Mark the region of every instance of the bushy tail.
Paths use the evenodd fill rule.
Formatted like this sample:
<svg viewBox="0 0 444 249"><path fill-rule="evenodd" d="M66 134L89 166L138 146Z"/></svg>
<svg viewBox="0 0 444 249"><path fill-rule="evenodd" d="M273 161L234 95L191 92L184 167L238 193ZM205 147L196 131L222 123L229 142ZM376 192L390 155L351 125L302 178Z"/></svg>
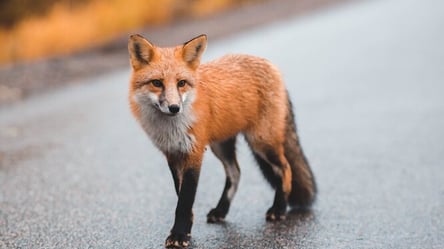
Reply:
<svg viewBox="0 0 444 249"><path fill-rule="evenodd" d="M311 170L308 162L302 150L296 130L295 120L291 102L288 97L288 108L286 132L286 139L284 147L285 149L285 156L291 167L292 173L292 189L288 201L291 207L304 208L309 207L315 200L317 190L314 176Z"/></svg>

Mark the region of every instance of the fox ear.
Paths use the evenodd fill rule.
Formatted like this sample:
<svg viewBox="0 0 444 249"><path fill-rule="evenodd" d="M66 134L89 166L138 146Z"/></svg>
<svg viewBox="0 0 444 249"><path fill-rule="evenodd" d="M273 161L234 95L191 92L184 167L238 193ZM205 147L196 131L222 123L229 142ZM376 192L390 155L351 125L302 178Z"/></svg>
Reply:
<svg viewBox="0 0 444 249"><path fill-rule="evenodd" d="M149 62L153 59L154 53L154 46L147 40L142 36L138 34L135 34L130 36L128 44L128 49L130 56L130 61L132 66L135 70L139 69L145 65L149 64Z"/></svg>
<svg viewBox="0 0 444 249"><path fill-rule="evenodd" d="M192 68L197 68L200 62L201 55L202 55L206 47L207 43L207 36L205 35L200 35L185 43L184 44L182 50L183 50L183 54L182 54L184 61L188 63Z"/></svg>

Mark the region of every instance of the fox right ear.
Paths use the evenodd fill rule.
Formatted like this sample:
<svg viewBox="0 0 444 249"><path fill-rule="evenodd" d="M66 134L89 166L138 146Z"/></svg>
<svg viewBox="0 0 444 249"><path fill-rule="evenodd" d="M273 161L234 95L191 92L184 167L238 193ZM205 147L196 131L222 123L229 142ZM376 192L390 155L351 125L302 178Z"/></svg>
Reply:
<svg viewBox="0 0 444 249"><path fill-rule="evenodd" d="M147 40L142 36L138 34L135 34L130 36L128 44L128 49L130 56L130 61L133 68L135 70L139 69L145 65L149 64L149 62L153 59L154 53L154 46Z"/></svg>
<svg viewBox="0 0 444 249"><path fill-rule="evenodd" d="M197 37L196 37L189 41L184 44L182 49L183 51L183 57L184 61L188 63L192 68L197 68L200 62L200 59L206 47L207 43L207 36L205 35L201 35Z"/></svg>

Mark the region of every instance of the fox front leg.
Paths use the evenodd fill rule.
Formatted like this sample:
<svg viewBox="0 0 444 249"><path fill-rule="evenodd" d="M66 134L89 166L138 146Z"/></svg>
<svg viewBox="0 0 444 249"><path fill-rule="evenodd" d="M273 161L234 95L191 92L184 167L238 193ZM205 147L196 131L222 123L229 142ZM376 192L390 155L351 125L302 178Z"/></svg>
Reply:
<svg viewBox="0 0 444 249"><path fill-rule="evenodd" d="M193 160L187 155L183 155L179 157L176 156L167 158L174 179L178 200L175 213L175 220L169 236L166 238L165 247L170 248L181 248L188 247L191 239L191 230L193 222L193 213L192 209L195 198L200 171L201 159L197 160Z"/></svg>

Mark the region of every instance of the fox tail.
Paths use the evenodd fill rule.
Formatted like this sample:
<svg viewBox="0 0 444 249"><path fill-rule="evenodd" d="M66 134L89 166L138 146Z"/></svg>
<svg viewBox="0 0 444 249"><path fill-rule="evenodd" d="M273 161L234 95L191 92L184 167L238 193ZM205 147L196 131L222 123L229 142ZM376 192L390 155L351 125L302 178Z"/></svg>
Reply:
<svg viewBox="0 0 444 249"><path fill-rule="evenodd" d="M316 195L317 189L313 173L312 172L299 142L299 138L297 134L296 129L294 114L290 98L288 98L288 112L286 120L286 140L284 145L285 151L285 156L291 167L292 175L292 189L288 199L289 205L294 208L307 208L314 202Z"/></svg>

